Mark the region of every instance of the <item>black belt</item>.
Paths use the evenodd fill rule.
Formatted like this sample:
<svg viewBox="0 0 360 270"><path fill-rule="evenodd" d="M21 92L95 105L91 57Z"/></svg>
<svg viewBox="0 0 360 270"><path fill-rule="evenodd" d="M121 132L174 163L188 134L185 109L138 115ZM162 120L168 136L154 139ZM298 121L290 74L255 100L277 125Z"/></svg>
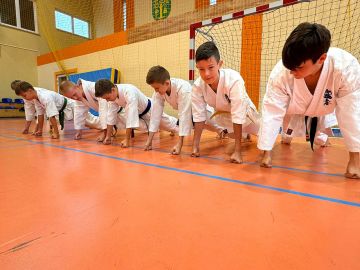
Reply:
<svg viewBox="0 0 360 270"><path fill-rule="evenodd" d="M179 126L179 119L177 119L176 125ZM192 122L193 128L194 126L193 115L192 117Z"/></svg>
<svg viewBox="0 0 360 270"><path fill-rule="evenodd" d="M149 98L148 100L147 107L145 109L140 115L139 113L139 118L140 118L149 112L151 108L151 102Z"/></svg>
<svg viewBox="0 0 360 270"><path fill-rule="evenodd" d="M312 117L311 120L310 124L310 128L309 132L307 126L308 116L305 116L306 133L307 139L308 141L309 139L311 146L311 148L314 152L313 147L313 146L317 129L318 117Z"/></svg>
<svg viewBox="0 0 360 270"><path fill-rule="evenodd" d="M123 107L120 107L120 108L117 113L121 113L123 109Z"/></svg>
<svg viewBox="0 0 360 270"><path fill-rule="evenodd" d="M65 116L64 111L66 107L67 103L67 99L65 98L64 97L64 102L62 107L59 111L59 122L61 126L61 130L65 129L64 128L64 122Z"/></svg>
<svg viewBox="0 0 360 270"><path fill-rule="evenodd" d="M149 112L151 108L151 101L152 100L148 99L148 102L146 107L144 111L140 114L139 113L139 118L143 120L144 121L148 131L148 135L149 133L149 128L147 122L141 117L143 116ZM132 138L134 136L133 132L132 134Z"/></svg>

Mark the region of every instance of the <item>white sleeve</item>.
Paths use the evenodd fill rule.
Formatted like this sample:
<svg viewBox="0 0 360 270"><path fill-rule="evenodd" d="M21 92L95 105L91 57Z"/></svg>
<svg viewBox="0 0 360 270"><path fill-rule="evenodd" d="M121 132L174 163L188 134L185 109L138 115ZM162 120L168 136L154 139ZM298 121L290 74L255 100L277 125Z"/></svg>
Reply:
<svg viewBox="0 0 360 270"><path fill-rule="evenodd" d="M196 122L201 122L206 121L207 117L206 104L206 102L202 93L201 89L194 85L193 84L192 91L191 99L192 107L193 121Z"/></svg>
<svg viewBox="0 0 360 270"><path fill-rule="evenodd" d="M246 122L247 116L247 109L249 105L248 103L248 99L245 87L243 83L237 80L231 88L229 92L230 95L229 98L231 102L231 112L232 122L236 124L243 124Z"/></svg>
<svg viewBox="0 0 360 270"><path fill-rule="evenodd" d="M337 106L335 110L341 132L344 138L344 142L347 148L351 152L360 152L360 105L359 107L360 101L360 89L347 95L337 99Z"/></svg>
<svg viewBox="0 0 360 270"><path fill-rule="evenodd" d="M50 98L47 98L44 105L45 107L47 117L51 117L56 116L60 113L59 112L56 106L55 100Z"/></svg>
<svg viewBox="0 0 360 270"><path fill-rule="evenodd" d="M274 145L285 115L290 101L290 97L279 83L277 83L273 80L269 80L266 91L263 101L262 110L262 115L258 141L257 145L260 150L264 150L271 151Z"/></svg>
<svg viewBox="0 0 360 270"><path fill-rule="evenodd" d="M192 124L191 96L191 92L187 92L180 89L178 93L178 106L179 126L179 136L188 136L191 134Z"/></svg>
<svg viewBox="0 0 360 270"><path fill-rule="evenodd" d="M38 116L41 115L45 115L45 109L39 102L35 102L35 109Z"/></svg>
<svg viewBox="0 0 360 270"><path fill-rule="evenodd" d="M80 130L85 128L85 124L89 108L82 103L78 101L76 101L74 109L74 126L75 130Z"/></svg>
<svg viewBox="0 0 360 270"><path fill-rule="evenodd" d="M98 98L99 110L99 117L101 129L106 129L107 127L107 117L108 105L106 100L102 98Z"/></svg>
<svg viewBox="0 0 360 270"><path fill-rule="evenodd" d="M24 105L25 115L26 121L32 121L35 117L36 112L35 105L33 101L30 101L23 99L24 101Z"/></svg>
<svg viewBox="0 0 360 270"><path fill-rule="evenodd" d="M164 99L159 93L155 92L154 91L152 98L151 114L149 127L149 131L152 132L157 132L159 129L160 122L162 117L162 114L164 110Z"/></svg>
<svg viewBox="0 0 360 270"><path fill-rule="evenodd" d="M336 99L337 105L335 110L339 126L342 134L344 138L344 142L347 148L351 152L360 152L360 83L360 67L359 63L356 58L352 57L349 61L345 68L341 70L342 75L341 80L341 85L338 91L338 94Z"/></svg>
<svg viewBox="0 0 360 270"><path fill-rule="evenodd" d="M135 92L127 91L124 95L126 102L125 112L126 124L126 128L138 128L139 126L139 117L138 100L137 96Z"/></svg>
<svg viewBox="0 0 360 270"><path fill-rule="evenodd" d="M117 119L117 114L120 108L118 104L116 102L110 101L108 102L107 103L107 118L106 116L107 125L116 125Z"/></svg>

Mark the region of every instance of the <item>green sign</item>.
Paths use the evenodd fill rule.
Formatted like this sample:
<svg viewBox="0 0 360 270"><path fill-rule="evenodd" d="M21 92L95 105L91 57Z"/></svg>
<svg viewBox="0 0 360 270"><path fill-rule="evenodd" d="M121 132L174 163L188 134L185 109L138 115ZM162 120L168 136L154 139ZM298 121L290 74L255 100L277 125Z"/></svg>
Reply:
<svg viewBox="0 0 360 270"><path fill-rule="evenodd" d="M152 15L155 20L159 20L167 18L169 16L171 9L171 0L152 0Z"/></svg>

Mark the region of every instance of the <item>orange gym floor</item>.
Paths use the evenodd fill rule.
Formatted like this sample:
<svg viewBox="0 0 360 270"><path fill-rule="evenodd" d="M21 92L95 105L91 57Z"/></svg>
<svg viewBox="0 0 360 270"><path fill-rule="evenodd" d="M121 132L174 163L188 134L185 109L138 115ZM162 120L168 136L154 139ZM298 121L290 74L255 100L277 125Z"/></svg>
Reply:
<svg viewBox="0 0 360 270"><path fill-rule="evenodd" d="M182 155L173 157L168 152L177 139L164 132L155 138L153 152L144 152L142 147L146 139L146 134L137 133L131 148L123 149L119 148L121 133L112 147L94 142L98 132L86 130L83 140L75 141L73 127L69 124L59 140L51 140L46 131L42 138L21 134L24 120L0 119L0 269L89 269L180 270L285 269L330 269L353 270L360 269L360 180L347 180L343 176L348 158L342 139L333 138L331 148L317 148L313 153L307 143L297 139L291 146L277 144L274 149L272 170L258 167L259 152L255 142L243 144L244 165L231 164L227 160L233 147L232 139L218 140L214 134L204 132L201 144L201 158L190 158L191 140L186 140Z"/></svg>

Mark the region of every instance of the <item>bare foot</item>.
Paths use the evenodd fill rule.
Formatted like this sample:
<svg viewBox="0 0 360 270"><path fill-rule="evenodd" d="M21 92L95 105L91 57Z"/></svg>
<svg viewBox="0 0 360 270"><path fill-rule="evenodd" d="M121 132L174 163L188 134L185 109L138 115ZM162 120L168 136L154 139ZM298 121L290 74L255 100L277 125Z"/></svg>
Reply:
<svg viewBox="0 0 360 270"><path fill-rule="evenodd" d="M147 151L152 150L152 144L148 144L148 142L145 146L144 150Z"/></svg>
<svg viewBox="0 0 360 270"><path fill-rule="evenodd" d="M230 160L231 163L235 163L239 164L243 163L242 157L241 153L237 152L235 152L231 155Z"/></svg>
<svg viewBox="0 0 360 270"><path fill-rule="evenodd" d="M126 139L124 139L120 144L122 148L126 148L129 147L129 141Z"/></svg>
<svg viewBox="0 0 360 270"><path fill-rule="evenodd" d="M80 140L82 137L82 133L81 132L77 132L74 137L75 140Z"/></svg>
<svg viewBox="0 0 360 270"><path fill-rule="evenodd" d="M106 136L106 135L103 131L100 136L97 138L97 142L103 142Z"/></svg>
<svg viewBox="0 0 360 270"><path fill-rule="evenodd" d="M59 133L53 133L51 136L52 139L59 139Z"/></svg>
<svg viewBox="0 0 360 270"><path fill-rule="evenodd" d="M182 148L180 145L176 144L173 148L171 152L172 155L179 155L181 151L181 147Z"/></svg>
<svg viewBox="0 0 360 270"><path fill-rule="evenodd" d="M38 131L40 130L36 131L33 133L33 135L38 136L42 136L42 131Z"/></svg>
<svg viewBox="0 0 360 270"><path fill-rule="evenodd" d="M103 144L106 145L110 145L112 142L112 138L111 137L107 137L103 140Z"/></svg>
<svg viewBox="0 0 360 270"><path fill-rule="evenodd" d="M199 157L200 155L199 148L197 147L193 147L192 154L191 152L191 157Z"/></svg>
<svg viewBox="0 0 360 270"><path fill-rule="evenodd" d="M264 151L264 153L260 163L260 166L266 168L271 168L272 166L271 162L272 162L271 156L271 152L269 151Z"/></svg>
<svg viewBox="0 0 360 270"><path fill-rule="evenodd" d="M351 161L349 161L345 175L346 178L355 179L360 179L360 167L359 169L358 165Z"/></svg>

